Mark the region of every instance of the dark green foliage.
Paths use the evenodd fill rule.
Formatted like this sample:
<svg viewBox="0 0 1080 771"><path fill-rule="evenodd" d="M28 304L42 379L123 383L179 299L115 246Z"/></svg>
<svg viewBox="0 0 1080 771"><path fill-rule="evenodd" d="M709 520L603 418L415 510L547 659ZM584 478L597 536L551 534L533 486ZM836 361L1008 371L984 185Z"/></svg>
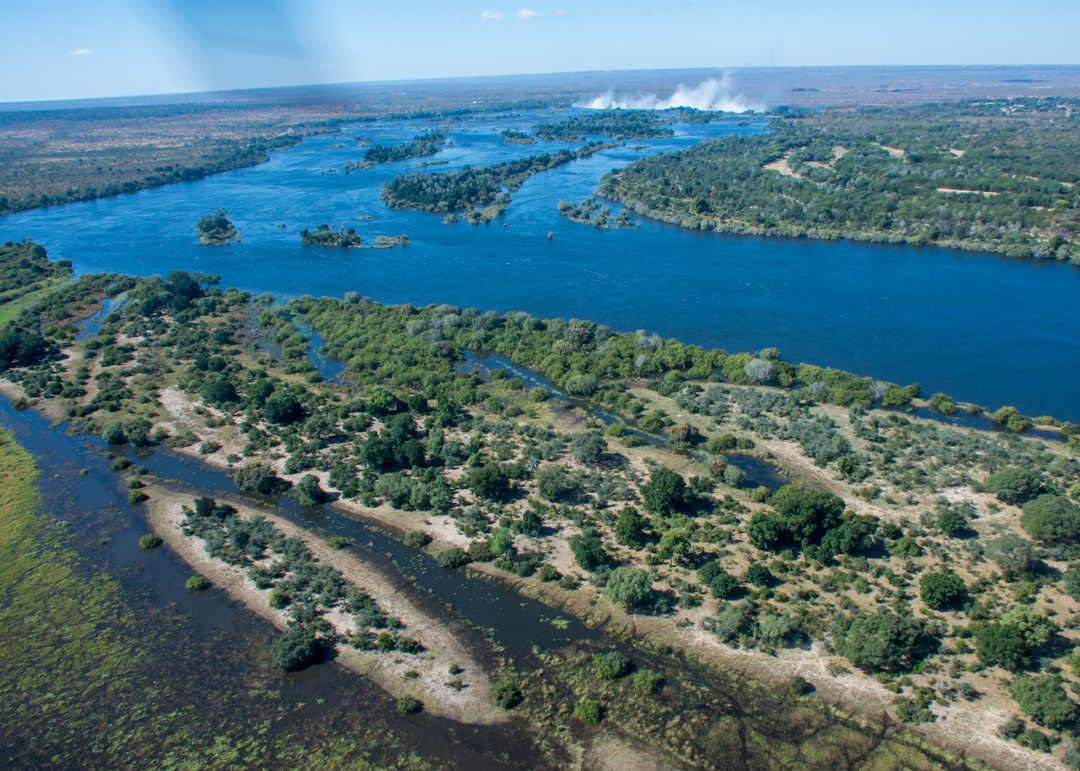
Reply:
<svg viewBox="0 0 1080 771"><path fill-rule="evenodd" d="M139 547L144 550L150 550L159 546L163 543L163 539L156 534L151 534L142 535L139 541Z"/></svg>
<svg viewBox="0 0 1080 771"><path fill-rule="evenodd" d="M349 545L348 540L342 536L338 535L331 535L327 540L327 546L334 549L342 549Z"/></svg>
<svg viewBox="0 0 1080 771"><path fill-rule="evenodd" d="M709 579L708 586L713 597L720 600L728 599L732 596L739 585L738 580L733 576L722 570L720 570Z"/></svg>
<svg viewBox="0 0 1080 771"><path fill-rule="evenodd" d="M807 547L819 543L828 532L841 526L844 507L842 499L828 492L804 489L794 485L785 485L778 490L769 501L776 513L756 511L747 525L747 533L753 546L765 550L776 550L793 546ZM865 529L854 525L852 532L840 534L835 538L836 546L845 545L852 549L860 546L865 539Z"/></svg>
<svg viewBox="0 0 1080 771"><path fill-rule="evenodd" d="M418 713L423 709L423 705L421 701L413 697L405 695L398 698L395 705L396 712L401 715L408 715Z"/></svg>
<svg viewBox="0 0 1080 771"><path fill-rule="evenodd" d="M616 540L621 544L639 549L644 544L645 521L634 507L626 506L620 512L614 530Z"/></svg>
<svg viewBox="0 0 1080 771"><path fill-rule="evenodd" d="M960 512L951 508L945 508L939 513L936 524L939 530L947 536L955 536L968 528L968 519Z"/></svg>
<svg viewBox="0 0 1080 771"><path fill-rule="evenodd" d="M306 228L300 231L302 245L307 246L321 246L343 248L353 248L362 246L362 240L353 227L341 227L336 231L326 224L321 224L313 231Z"/></svg>
<svg viewBox="0 0 1080 771"><path fill-rule="evenodd" d="M240 490L268 495L280 494L286 492L291 486L290 482L277 476L276 472L271 467L260 464L248 464L238 470L234 476L234 480Z"/></svg>
<svg viewBox="0 0 1080 771"><path fill-rule="evenodd" d="M536 136L550 140L577 141L587 134L602 134L617 140L630 139L644 139L673 136L674 132L670 129L662 126L659 116L654 110L629 110L613 109L596 111L583 115L576 115L558 122L540 124L535 127Z"/></svg>
<svg viewBox="0 0 1080 771"><path fill-rule="evenodd" d="M771 585L774 580L774 576L764 564L756 563L749 566L745 572L744 577L745 580L760 587L767 587Z"/></svg>
<svg viewBox="0 0 1080 771"><path fill-rule="evenodd" d="M955 414L957 409L954 400L948 395L941 393L934 393L930 399L930 403L937 411L943 415L950 416Z"/></svg>
<svg viewBox="0 0 1080 771"><path fill-rule="evenodd" d="M508 477L501 467L496 464L487 464L470 470L468 477L469 488L477 497L489 500L496 501L504 497L509 490L510 484Z"/></svg>
<svg viewBox="0 0 1080 771"><path fill-rule="evenodd" d="M600 434L593 432L581 432L573 435L570 440L569 447L571 453L579 463L590 464L599 462L607 450L607 443Z"/></svg>
<svg viewBox="0 0 1080 771"><path fill-rule="evenodd" d="M874 613L860 613L844 622L835 635L834 648L854 665L864 670L893 672L909 670L916 658L924 641L925 630L922 623L913 617L882 611Z"/></svg>
<svg viewBox="0 0 1080 771"><path fill-rule="evenodd" d="M327 499L328 495L321 487L318 477L310 474L303 476L296 486L301 506L314 506L323 502Z"/></svg>
<svg viewBox="0 0 1080 771"><path fill-rule="evenodd" d="M102 438L107 444L114 445L124 444L126 441L126 437L123 425L117 421L106 426L102 432Z"/></svg>
<svg viewBox="0 0 1080 771"><path fill-rule="evenodd" d="M435 131L430 131L414 136L411 141L403 145L394 146L374 145L366 150L363 157L366 162L385 163L433 155L439 151L446 142L445 134Z"/></svg>
<svg viewBox="0 0 1080 771"><path fill-rule="evenodd" d="M652 580L648 572L644 569L624 566L613 570L606 583L604 589L605 594L615 603L631 609L645 605L652 597Z"/></svg>
<svg viewBox="0 0 1080 771"><path fill-rule="evenodd" d="M546 500L556 502L569 493L577 489L577 483L562 466L555 464L544 464L535 471L535 479L538 491Z"/></svg>
<svg viewBox="0 0 1080 771"><path fill-rule="evenodd" d="M205 577L198 575L191 575L185 583L186 589L193 592L199 592L203 591L209 587L209 582Z"/></svg>
<svg viewBox="0 0 1080 771"><path fill-rule="evenodd" d="M650 670L640 670L633 675L632 684L636 692L641 696L653 695L660 692L663 688L665 684L665 678L660 673Z"/></svg>
<svg viewBox="0 0 1080 771"><path fill-rule="evenodd" d="M1043 494L1024 504L1021 524L1026 533L1035 540L1047 542L1075 541L1080 535L1080 507L1059 495Z"/></svg>
<svg viewBox="0 0 1080 771"><path fill-rule="evenodd" d="M277 390L266 401L263 407L263 414L268 421L281 425L288 425L301 419L304 413L302 406L294 394L284 390Z"/></svg>
<svg viewBox="0 0 1080 771"><path fill-rule="evenodd" d="M1060 677L1049 675L1032 677L1021 677L1014 680L1009 689L1022 711L1047 727L1057 729L1065 728L1077 719L1077 705L1067 694Z"/></svg>
<svg viewBox="0 0 1080 771"><path fill-rule="evenodd" d="M953 572L944 571L927 573L920 578L920 592L923 602L930 608L934 610L944 610L954 607L963 600L966 590L963 580Z"/></svg>
<svg viewBox="0 0 1080 771"><path fill-rule="evenodd" d="M577 563L584 569L591 572L608 561L608 556L603 547L599 537L594 534L590 534L577 537L571 540L570 544Z"/></svg>
<svg viewBox="0 0 1080 771"><path fill-rule="evenodd" d="M993 494L1001 501L1016 505L1021 505L1034 498L1044 490L1038 475L1027 469L1008 467L990 475L982 486L984 490Z"/></svg>
<svg viewBox="0 0 1080 771"><path fill-rule="evenodd" d="M1064 575L1063 582L1063 587L1067 594L1080 603L1080 565L1073 565L1068 568Z"/></svg>
<svg viewBox="0 0 1080 771"><path fill-rule="evenodd" d="M450 547L439 554L437 560L440 566L447 569L454 569L462 567L468 564L472 560L464 550L459 547Z"/></svg>
<svg viewBox="0 0 1080 771"><path fill-rule="evenodd" d="M197 232L200 242L205 245L222 243L228 241L237 236L234 225L227 217L227 210L219 209L209 215L204 215L197 224Z"/></svg>
<svg viewBox="0 0 1080 771"><path fill-rule="evenodd" d="M649 511L662 517L669 517L685 507L687 500L688 493L685 482L681 475L667 468L661 467L652 471L649 480L641 489L644 507Z"/></svg>
<svg viewBox="0 0 1080 771"><path fill-rule="evenodd" d="M403 543L410 548L418 549L422 548L431 542L431 537L425 532L418 530L410 530L405 533Z"/></svg>
<svg viewBox="0 0 1080 771"><path fill-rule="evenodd" d="M505 710L512 709L522 702L523 698L522 694L511 682L503 680L496 683L491 686L490 693L491 697L497 706Z"/></svg>
<svg viewBox="0 0 1080 771"><path fill-rule="evenodd" d="M1010 671L1016 672L1025 668L1030 661L1031 645L1027 636L1019 626L1004 623L990 622L976 629L976 652L982 662L988 664L997 664Z"/></svg>
<svg viewBox="0 0 1080 771"><path fill-rule="evenodd" d="M616 651L604 654L597 654L592 657L593 673L598 679L607 680L613 680L623 677L631 671L631 661L624 655Z"/></svg>
<svg viewBox="0 0 1080 771"><path fill-rule="evenodd" d="M321 654L321 643L312 625L295 623L289 625L284 633L276 638L271 647L272 666L277 670L283 672L290 672L302 670L317 662Z"/></svg>

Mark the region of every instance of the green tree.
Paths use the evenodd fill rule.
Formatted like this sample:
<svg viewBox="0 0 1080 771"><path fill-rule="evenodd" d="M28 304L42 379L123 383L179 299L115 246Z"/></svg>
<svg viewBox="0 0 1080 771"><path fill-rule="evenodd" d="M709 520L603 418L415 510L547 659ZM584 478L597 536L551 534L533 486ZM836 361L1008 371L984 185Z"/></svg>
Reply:
<svg viewBox="0 0 1080 771"><path fill-rule="evenodd" d="M645 509L662 517L670 517L685 506L686 500L686 483L680 474L661 466L652 472L649 480L641 489Z"/></svg>
<svg viewBox="0 0 1080 771"><path fill-rule="evenodd" d="M470 470L468 478L470 490L477 496L489 500L496 501L504 497L509 490L509 478L498 464L486 464Z"/></svg>
<svg viewBox="0 0 1080 771"><path fill-rule="evenodd" d="M547 500L555 502L577 488L576 480L562 466L555 464L544 464L537 469L534 476L539 494Z"/></svg>
<svg viewBox="0 0 1080 771"><path fill-rule="evenodd" d="M615 650L604 654L595 654L592 661L594 675L600 680L613 680L623 677L629 673L632 665L630 659Z"/></svg>
<svg viewBox="0 0 1080 771"><path fill-rule="evenodd" d="M639 549L644 542L645 521L634 507L628 505L620 511L618 519L614 529L616 540L621 544Z"/></svg>
<svg viewBox="0 0 1080 771"><path fill-rule="evenodd" d="M1080 535L1080 507L1060 496L1048 494L1043 494L1024 504L1021 524L1026 533L1035 540L1047 542L1075 541Z"/></svg>
<svg viewBox="0 0 1080 771"><path fill-rule="evenodd" d="M657 547L656 555L659 559L668 561L673 565L690 550L691 542L689 528L673 528L664 533Z"/></svg>
<svg viewBox="0 0 1080 771"><path fill-rule="evenodd" d="M595 533L576 537L570 541L570 545L578 564L584 569L591 572L607 562L608 556L603 547L599 537Z"/></svg>
<svg viewBox="0 0 1080 771"><path fill-rule="evenodd" d="M263 415L268 421L281 425L287 425L300 420L303 416L303 408L295 395L288 391L278 390L268 397L263 407Z"/></svg>
<svg viewBox="0 0 1080 771"><path fill-rule="evenodd" d="M581 432L573 435L570 440L569 445L570 452L579 463L591 464L599 462L607 450L607 443L601 435L595 432Z"/></svg>
<svg viewBox="0 0 1080 771"><path fill-rule="evenodd" d="M573 717L582 722L593 725L598 724L603 718L604 709L599 701L592 699L585 699L577 704L573 712Z"/></svg>
<svg viewBox="0 0 1080 771"><path fill-rule="evenodd" d="M874 613L861 613L855 616L847 627L839 630L835 637L835 649L854 665L864 670L895 672L909 669L918 655L925 633L924 625L913 617L882 611Z"/></svg>
<svg viewBox="0 0 1080 771"><path fill-rule="evenodd" d="M321 487L318 477L308 474L303 477L297 484L297 491L299 496L300 504L306 507L317 505L322 502L327 498L327 494Z"/></svg>
<svg viewBox="0 0 1080 771"><path fill-rule="evenodd" d="M1077 705L1067 694L1060 677L1052 675L1016 678L1008 688L1023 712L1049 728L1062 729L1074 722L1077 717Z"/></svg>
<svg viewBox="0 0 1080 771"><path fill-rule="evenodd" d="M321 652L321 645L312 625L293 623L288 626L285 632L276 638L272 644L271 649L272 666L276 669L283 672L298 671L309 666L317 661Z"/></svg>
<svg viewBox="0 0 1080 771"><path fill-rule="evenodd" d="M652 581L648 571L637 567L617 567L609 577L604 590L611 601L630 609L645 606L652 597Z"/></svg>
<svg viewBox="0 0 1080 771"><path fill-rule="evenodd" d="M1006 503L1017 505L1021 505L1034 498L1043 491L1043 485L1038 476L1030 470L1013 467L1008 467L990 475L983 485L983 489L993 494L1000 500Z"/></svg>
<svg viewBox="0 0 1080 771"><path fill-rule="evenodd" d="M267 495L284 493L292 485L289 481L278 477L276 473L271 467L260 464L249 464L240 468L234 476L234 480L240 490Z"/></svg>
<svg viewBox="0 0 1080 771"><path fill-rule="evenodd" d="M960 512L951 508L945 508L939 513L936 524L938 529L944 534L951 537L956 535L967 529L969 523L966 517Z"/></svg>
<svg viewBox="0 0 1080 771"><path fill-rule="evenodd" d="M966 590L963 580L953 572L943 570L938 572L925 573L920 580L920 593L923 601L929 608L941 611L955 606L963 599Z"/></svg>
<svg viewBox="0 0 1080 771"><path fill-rule="evenodd" d="M738 580L733 576L722 570L711 577L708 584L712 596L720 600L728 599L732 596L739 585Z"/></svg>
<svg viewBox="0 0 1080 771"><path fill-rule="evenodd" d="M1016 625L997 622L991 622L976 630L976 652L979 659L986 664L997 664L1013 672L1020 671L1028 665L1030 659L1031 647L1024 632Z"/></svg>

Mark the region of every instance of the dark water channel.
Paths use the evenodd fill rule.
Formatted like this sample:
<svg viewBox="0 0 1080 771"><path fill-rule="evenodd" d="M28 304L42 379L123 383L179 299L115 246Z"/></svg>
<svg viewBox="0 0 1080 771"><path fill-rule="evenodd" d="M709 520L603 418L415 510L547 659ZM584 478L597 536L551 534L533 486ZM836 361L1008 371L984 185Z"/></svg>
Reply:
<svg viewBox="0 0 1080 771"><path fill-rule="evenodd" d="M1080 368L1080 270L1063 264L931 248L823 241L724 236L643 220L639 230L599 230L561 218L555 209L562 198L577 203L592 194L604 173L651 154L683 149L703 140L764 131L765 120L726 119L705 125L676 125L674 137L628 143L532 177L514 196L505 216L486 226L444 225L441 214L389 209L380 199L382 184L418 166L412 159L345 174L344 163L361 159L365 147L353 141L360 133L372 143L399 144L425 129L441 128L451 140L433 159L448 162L427 171L451 170L579 146L545 141L529 146L507 146L498 134L505 129L529 131L535 123L558 116L525 114L495 118L483 116L450 122L400 121L345 128L339 135L310 138L257 167L134 194L13 214L0 218L0 241L31 238L43 244L54 258L70 258L78 271L165 275L176 268L222 275L223 285L281 296L362 294L384 303L444 303L502 311L523 310L538 316L588 319L620 331L648 330L667 338L735 352L778 346L787 360L835 367L899 383L921 382L925 393L941 392L995 409L1009 403L1024 413L1080 421L1080 400L1075 387ZM410 245L389 250L302 247L298 231L322 224L354 226L367 243L379 235L409 234ZM194 229L200 217L223 206L242 233L243 243L212 247L199 246Z"/></svg>

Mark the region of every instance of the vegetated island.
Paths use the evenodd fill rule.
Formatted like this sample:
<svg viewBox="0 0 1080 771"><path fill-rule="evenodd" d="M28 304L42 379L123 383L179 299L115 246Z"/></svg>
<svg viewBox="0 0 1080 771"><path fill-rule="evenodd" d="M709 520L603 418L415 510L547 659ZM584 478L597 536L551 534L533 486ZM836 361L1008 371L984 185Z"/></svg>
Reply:
<svg viewBox="0 0 1080 771"><path fill-rule="evenodd" d="M930 738L1016 768L1049 767L1073 751L1063 735L1077 724L1077 706L1068 689L1080 686L1075 614L1080 594L1079 426L1060 426L1067 443L962 429L880 408L921 403L920 390L783 360L775 349L730 355L639 332L619 334L596 324L439 305L384 307L351 293L345 300L303 297L283 306L176 271L164 279L85 275L25 310L0 334L5 394L118 445L161 443L235 470L240 488L269 491L291 483L308 504L339 497L338 504L426 544L448 569L470 564L563 608L700 659L787 681L798 697L810 682L823 698L918 725ZM310 362L301 320L320 333L329 356L348 363L341 387L323 387ZM615 692L598 699L580 695L576 719L630 726ZM727 757L707 741L712 717L690 734L657 741L682 756ZM125 291L128 303L107 317L96 336L79 341L76 324L99 300ZM746 486L745 456L781 464L789 484ZM459 366L465 349L493 352L509 360L481 377ZM531 367L579 402L555 403L549 387L528 388L513 367ZM618 681L632 666L608 655L597 660L598 678ZM9 246L8 259L41 265L32 243ZM600 406L621 418L606 426L593 413ZM952 400L937 394L930 402L948 409ZM549 706L540 690L528 689L528 697Z"/></svg>
<svg viewBox="0 0 1080 771"><path fill-rule="evenodd" d="M227 218L227 209L219 209L211 214L202 216L197 225L197 233L199 241L202 245L214 245L226 243L234 240L239 243L240 236L232 222Z"/></svg>
<svg viewBox="0 0 1080 771"><path fill-rule="evenodd" d="M558 122L537 124L534 129L536 135L546 140L577 141L583 139L585 134L601 134L616 140L659 138L673 136L674 132L664 125L660 114L652 110L599 110L580 115L576 115Z"/></svg>
<svg viewBox="0 0 1080 771"><path fill-rule="evenodd" d="M536 138L525 132L507 129L502 131L500 134L505 144L511 145L513 144L522 145L537 144Z"/></svg>
<svg viewBox="0 0 1080 771"><path fill-rule="evenodd" d="M1080 192L1080 99L1046 98L984 100L897 108L861 107L782 116L769 123L769 135L724 138L705 142L683 151L643 159L605 177L599 191L637 213L689 228L751 234L937 245L1020 257L1080 261Z"/></svg>
<svg viewBox="0 0 1080 771"><path fill-rule="evenodd" d="M515 192L533 175L619 145L613 143L591 142L574 151L561 149L555 153L548 153L486 166L465 166L461 170L431 173L414 172L400 175L383 187L382 198L391 208L417 209L432 212L452 212L456 210L509 204L511 198L502 188Z"/></svg>
<svg viewBox="0 0 1080 771"><path fill-rule="evenodd" d="M625 208L615 217L610 219L610 207L601 204L594 198L589 198L576 205L564 199L560 201L557 208L560 215L575 223L589 224L598 229L628 229L635 226L628 212Z"/></svg>
<svg viewBox="0 0 1080 771"><path fill-rule="evenodd" d="M353 227L340 226L336 229L325 223L317 226L314 230L302 229L300 233L301 239L304 246L318 246L344 248L392 248L396 246L407 246L409 242L408 236L404 234L390 237L381 235L376 237L375 245L363 245L362 239Z"/></svg>
<svg viewBox="0 0 1080 771"><path fill-rule="evenodd" d="M390 146L376 145L371 147L366 150L363 157L365 161L372 163L387 163L414 158L435 155L447 142L445 135L437 131L429 131L415 136L411 141L403 145Z"/></svg>

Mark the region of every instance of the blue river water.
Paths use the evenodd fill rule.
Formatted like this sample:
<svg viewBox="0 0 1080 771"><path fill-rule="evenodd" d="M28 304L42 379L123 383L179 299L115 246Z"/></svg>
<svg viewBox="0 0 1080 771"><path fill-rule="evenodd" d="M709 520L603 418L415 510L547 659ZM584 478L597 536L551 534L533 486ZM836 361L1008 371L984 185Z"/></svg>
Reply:
<svg viewBox="0 0 1080 771"><path fill-rule="evenodd" d="M589 319L621 331L645 330L686 342L735 352L777 346L786 360L832 366L899 383L920 382L926 394L939 391L992 408L1011 403L1025 413L1080 421L1080 270L1067 265L932 248L723 236L642 220L637 230L600 230L559 217L558 200L580 201L592 194L604 173L646 155L683 148L710 137L763 131L765 122L731 118L705 125L677 125L675 137L627 143L531 178L514 197L504 217L489 225L442 224L442 215L391 210L380 201L381 184L427 160L448 161L425 169L435 171L496 162L579 144L505 145L498 133L505 129L529 130L541 116L526 115L441 122L396 122L349 127L337 135L311 138L257 167L125 196L0 217L0 241L30 238L45 246L53 258L70 258L79 272L115 271L146 276L181 269L219 274L224 285L286 297L304 294L341 296L350 289L384 303L447 303L502 311L523 310L538 316ZM395 144L434 126L447 133L451 143L435 156L345 173L344 163L361 160L364 148L355 138ZM412 243L405 248L343 250L301 246L299 230L323 224L353 226L366 241L406 232ZM198 218L223 207L242 233L242 244L200 247L194 232Z"/></svg>

